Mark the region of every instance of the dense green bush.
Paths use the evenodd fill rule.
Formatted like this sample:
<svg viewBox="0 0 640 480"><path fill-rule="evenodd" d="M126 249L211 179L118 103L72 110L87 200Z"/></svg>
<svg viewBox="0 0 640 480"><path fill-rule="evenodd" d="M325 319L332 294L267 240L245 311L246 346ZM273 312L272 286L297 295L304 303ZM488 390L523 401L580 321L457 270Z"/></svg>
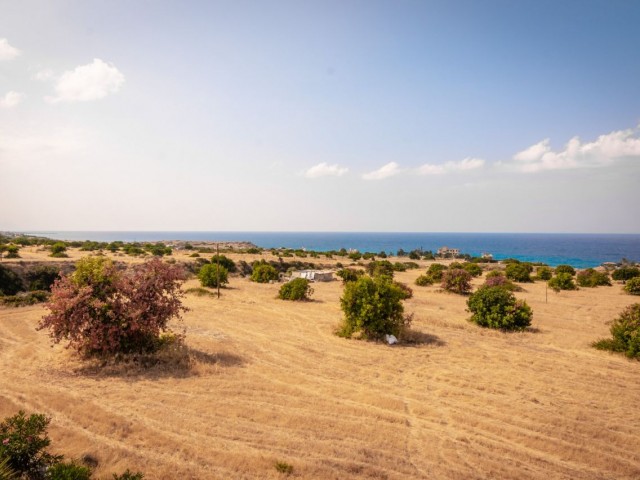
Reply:
<svg viewBox="0 0 640 480"><path fill-rule="evenodd" d="M516 291L520 291L523 289L517 285L503 275L502 274L494 275L488 275L482 287L501 287L507 290L512 292Z"/></svg>
<svg viewBox="0 0 640 480"><path fill-rule="evenodd" d="M462 265L463 269L470 273L473 277L477 277L481 276L483 272L482 267L481 267L476 263L467 262Z"/></svg>
<svg viewBox="0 0 640 480"><path fill-rule="evenodd" d="M45 302L51 297L48 291L32 291L27 293L22 292L15 295L5 296L0 296L0 304L13 307L18 307L34 305L35 304Z"/></svg>
<svg viewBox="0 0 640 480"><path fill-rule="evenodd" d="M623 266L615 270L612 274L612 278L617 281L626 281L636 277L640 277L640 269L636 267L627 266Z"/></svg>
<svg viewBox="0 0 640 480"><path fill-rule="evenodd" d="M12 270L0 264L0 295L14 295L23 290L24 286L22 281L18 275Z"/></svg>
<svg viewBox="0 0 640 480"><path fill-rule="evenodd" d="M401 282L395 281L393 281L393 284L399 288L403 293L402 299L404 300L409 299L413 297L413 290L406 284Z"/></svg>
<svg viewBox="0 0 640 480"><path fill-rule="evenodd" d="M507 265L505 269L506 277L514 281L522 283L532 282L530 275L532 271L531 265L524 263L518 263L512 262Z"/></svg>
<svg viewBox="0 0 640 480"><path fill-rule="evenodd" d="M211 259L211 264L216 264L219 262L220 265L226 268L229 273L234 273L238 271L237 267L234 261L224 255L214 255Z"/></svg>
<svg viewBox="0 0 640 480"><path fill-rule="evenodd" d="M16 473L29 479L38 479L43 478L42 472L52 465L60 461L62 457L49 454L46 449L51 443L46 431L51 419L41 414L33 414L27 417L24 411L19 411L16 415L4 419L0 425L0 458L8 458L8 466Z"/></svg>
<svg viewBox="0 0 640 480"><path fill-rule="evenodd" d="M610 286L611 284L608 274L603 272L599 272L592 268L588 268L577 273L576 279L577 283L580 287L589 287L606 286Z"/></svg>
<svg viewBox="0 0 640 480"><path fill-rule="evenodd" d="M47 478L53 480L90 480L92 476L92 472L90 468L79 464L73 461L66 462L62 461L51 466L47 471Z"/></svg>
<svg viewBox="0 0 640 480"><path fill-rule="evenodd" d="M313 291L308 280L303 278L295 278L281 286L278 296L280 299L287 300L297 301L310 300L310 296L312 295Z"/></svg>
<svg viewBox="0 0 640 480"><path fill-rule="evenodd" d="M469 311L473 314L470 320L479 325L485 327L507 330L523 330L531 324L532 312L526 302L517 300L513 294L504 288L500 287L482 287L478 291L471 295L467 302Z"/></svg>
<svg viewBox="0 0 640 480"><path fill-rule="evenodd" d="M463 269L455 269L451 270L448 270L443 273L441 287L448 291L459 294L466 294L470 292L472 288L471 283L470 284L472 277L470 273Z"/></svg>
<svg viewBox="0 0 640 480"><path fill-rule="evenodd" d="M198 274L198 278L203 287L215 288L228 284L228 271L224 266L215 264L209 264L202 265Z"/></svg>
<svg viewBox="0 0 640 480"><path fill-rule="evenodd" d="M348 337L360 332L365 339L380 339L386 334L392 334L400 338L409 324L411 318L403 316L404 309L401 301L406 294L388 277L384 276L373 277L363 276L356 281L347 283L341 300L341 307L345 315L343 324L337 334Z"/></svg>
<svg viewBox="0 0 640 480"><path fill-rule="evenodd" d="M550 267L544 266L542 266L537 268L536 273L536 279L539 280L546 281L550 280L553 276L553 271Z"/></svg>
<svg viewBox="0 0 640 480"><path fill-rule="evenodd" d="M594 343L593 346L598 349L607 350L624 353L627 357L640 359L640 304L636 303L625 308L621 313L612 323L610 330L612 337L611 339L604 339Z"/></svg>
<svg viewBox="0 0 640 480"><path fill-rule="evenodd" d="M6 258L14 259L16 258L20 258L19 251L19 247L15 245L8 245L6 249L7 253Z"/></svg>
<svg viewBox="0 0 640 480"><path fill-rule="evenodd" d="M572 275L570 276L574 276L576 273L575 269L571 266L570 265L562 264L563 265L558 265L555 269L555 274L566 273Z"/></svg>
<svg viewBox="0 0 640 480"><path fill-rule="evenodd" d="M443 272L447 270L447 268L445 265L438 263L432 263L429 267L427 271L427 275L429 275L434 281L438 282L442 280L442 278Z"/></svg>
<svg viewBox="0 0 640 480"><path fill-rule="evenodd" d="M387 260L381 260L377 261L373 261L366 265L366 269L367 273L372 276L387 275L385 276L393 277L394 273L394 265Z"/></svg>
<svg viewBox="0 0 640 480"><path fill-rule="evenodd" d="M432 285L436 282L434 280L431 276L424 274L422 275L421 275L416 279L415 284L419 286L425 286Z"/></svg>
<svg viewBox="0 0 640 480"><path fill-rule="evenodd" d="M67 247L65 243L63 242L57 242L50 246L51 253L50 256L53 257L59 258L63 258L68 256L66 253Z"/></svg>
<svg viewBox="0 0 640 480"><path fill-rule="evenodd" d="M577 287L573 280L573 276L567 272L561 272L555 274L557 275L547 282L549 287L556 292L563 290L576 290Z"/></svg>
<svg viewBox="0 0 640 480"><path fill-rule="evenodd" d="M624 287L624 291L632 295L640 295L640 277L635 277L630 279L629 279Z"/></svg>
<svg viewBox="0 0 640 480"><path fill-rule="evenodd" d="M356 281L356 280L365 273L361 270L346 268L342 268L336 272L336 275L342 279L343 284L350 282Z"/></svg>
<svg viewBox="0 0 640 480"><path fill-rule="evenodd" d="M50 291L52 286L56 279L58 279L60 275L60 269L54 266L40 265L26 272L26 278L29 283L28 287L30 291L37 291L39 290Z"/></svg>
<svg viewBox="0 0 640 480"><path fill-rule="evenodd" d="M267 283L271 281L276 281L279 277L278 271L271 265L265 263L261 263L255 265L251 274L251 280L258 283Z"/></svg>

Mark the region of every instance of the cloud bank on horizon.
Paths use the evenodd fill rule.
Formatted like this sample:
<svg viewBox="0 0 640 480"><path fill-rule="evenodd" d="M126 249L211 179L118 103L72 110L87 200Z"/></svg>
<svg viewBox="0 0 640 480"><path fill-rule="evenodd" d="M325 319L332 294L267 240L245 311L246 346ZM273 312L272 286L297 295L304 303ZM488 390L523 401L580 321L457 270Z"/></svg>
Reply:
<svg viewBox="0 0 640 480"><path fill-rule="evenodd" d="M124 19L121 5L91 6L73 0L65 6L28 1L10 6L0 24L0 202L16 206L0 214L0 229L197 230L315 230L640 232L640 223L634 207L640 200L640 84L640 60L630 46L640 42L640 31L631 27L640 21L640 6L627 5L607 20L599 17L602 6L576 4L584 15L575 20L575 9L562 4L540 10L532 0L498 11L471 5L469 18L459 19L454 2L436 11L430 2L391 9L375 2L366 15L355 5L344 6L345 24L337 23L333 6L289 4L270 23L263 20L271 11L259 5L249 13L234 5L197 4L192 13L173 5L167 9L131 7L118 33L103 26L105 20ZM569 18L575 23L571 40L558 33ZM34 19L29 13L36 3L47 12ZM137 26L150 18L143 42ZM544 40L530 24L547 28ZM168 34L185 25L190 35ZM31 196L21 195L23 185L30 185ZM603 65L593 65L593 55L603 59ZM603 71L625 72L611 77ZM509 26L524 25L517 33Z"/></svg>

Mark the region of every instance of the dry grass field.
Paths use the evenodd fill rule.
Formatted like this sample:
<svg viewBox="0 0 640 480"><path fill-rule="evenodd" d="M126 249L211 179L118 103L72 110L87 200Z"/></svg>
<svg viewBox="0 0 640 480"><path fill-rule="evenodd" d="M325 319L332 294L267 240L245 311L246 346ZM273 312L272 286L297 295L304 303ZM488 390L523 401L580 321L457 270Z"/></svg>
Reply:
<svg viewBox="0 0 640 480"><path fill-rule="evenodd" d="M301 303L276 300L279 285L260 285L234 276L220 298L186 296L188 311L182 324L197 362L192 370L94 370L60 346L51 347L47 332L34 330L45 310L40 306L0 309L0 417L12 416L18 409L49 414L53 450L75 458L89 453L100 461L96 474L101 479L128 468L145 472L147 479L223 479L286 478L274 465L284 461L294 468L289 478L318 479L640 479L640 362L590 348L591 341L608 335L608 322L635 299L623 293L620 285L555 294L549 291L546 303L544 283L528 284L518 296L526 299L535 314L531 331L509 334L481 329L467 322L466 297L440 292L438 287L414 287L414 297L405 302L406 311L415 313L413 328L424 335L421 345L395 346L339 338L332 334L342 315L338 305L343 286L338 281L314 284L313 302ZM423 269L397 274L399 280L411 284ZM44 260L44 255L28 248L20 252L25 260ZM197 286L197 280L189 280L185 287Z"/></svg>

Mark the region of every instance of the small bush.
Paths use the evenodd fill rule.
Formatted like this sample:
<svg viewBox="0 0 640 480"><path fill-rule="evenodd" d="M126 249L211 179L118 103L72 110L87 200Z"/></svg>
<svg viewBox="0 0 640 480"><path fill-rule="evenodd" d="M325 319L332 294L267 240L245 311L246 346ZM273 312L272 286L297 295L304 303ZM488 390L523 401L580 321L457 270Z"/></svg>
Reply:
<svg viewBox="0 0 640 480"><path fill-rule="evenodd" d="M409 299L413 297L413 291L409 286L404 283L396 281L392 283L399 288L403 293L403 295L402 299L404 300Z"/></svg>
<svg viewBox="0 0 640 480"><path fill-rule="evenodd" d="M389 277L383 276L373 277L363 276L354 282L350 282L345 285L344 293L340 301L345 316L343 324L338 333L341 336L350 337L356 333L361 333L364 338L371 339L380 339L386 334L392 334L400 338L407 327L409 318L403 316L404 309L401 301L405 294Z"/></svg>
<svg viewBox="0 0 640 480"><path fill-rule="evenodd" d="M476 263L472 263L468 262L462 265L462 268L468 272L474 277L478 277L482 275L483 271L481 267Z"/></svg>
<svg viewBox="0 0 640 480"><path fill-rule="evenodd" d="M28 306L33 305L39 303L45 302L50 298L49 292L45 291L35 291L31 292L25 293L20 293L16 295L8 296L0 296L0 303L7 306L17 307Z"/></svg>
<svg viewBox="0 0 640 480"><path fill-rule="evenodd" d="M438 263L434 263L429 266L429 267L427 271L427 275L429 275L434 281L438 282L442 280L442 278L443 272L447 270L447 268L445 265Z"/></svg>
<svg viewBox="0 0 640 480"><path fill-rule="evenodd" d="M69 256L66 253L67 247L65 243L63 242L57 242L52 245L51 246L51 252L50 256L52 257L61 258L65 258Z"/></svg>
<svg viewBox="0 0 640 480"><path fill-rule="evenodd" d="M557 273L555 277L548 281L548 287L557 292L564 290L575 290L578 288L574 282L571 274L567 272L562 273Z"/></svg>
<svg viewBox="0 0 640 480"><path fill-rule="evenodd" d="M0 264L0 295L14 295L23 290L24 288L22 281L18 275L12 270Z"/></svg>
<svg viewBox="0 0 640 480"><path fill-rule="evenodd" d="M632 295L640 295L640 277L634 277L627 281L625 286L624 287L624 291Z"/></svg>
<svg viewBox="0 0 640 480"><path fill-rule="evenodd" d="M612 278L617 281L626 281L636 277L640 277L640 269L636 267L627 266L623 266L615 270L612 274Z"/></svg>
<svg viewBox="0 0 640 480"><path fill-rule="evenodd" d="M507 290L512 292L516 291L520 291L523 289L502 275L493 275L487 277L482 287L501 287Z"/></svg>
<svg viewBox="0 0 640 480"><path fill-rule="evenodd" d="M60 269L54 266L39 266L26 272L26 278L29 283L29 291L43 290L50 291L56 279L58 279L60 275Z"/></svg>
<svg viewBox="0 0 640 480"><path fill-rule="evenodd" d="M115 474L113 474L112 480L143 480L144 478L144 474L140 472L136 472L134 473L127 469L126 471L119 475Z"/></svg>
<svg viewBox="0 0 640 480"><path fill-rule="evenodd" d="M198 277L202 286L205 287L216 288L228 284L228 271L224 266L215 264L204 264L201 268L198 274Z"/></svg>
<svg viewBox="0 0 640 480"><path fill-rule="evenodd" d="M610 330L612 337L611 339L604 339L594 343L593 346L598 349L624 353L627 357L632 358L640 359L640 304L636 303L625 308L622 312L612 323Z"/></svg>
<svg viewBox="0 0 640 480"><path fill-rule="evenodd" d="M428 275L425 274L421 275L416 279L415 284L419 286L427 286L432 285L435 283L433 278Z"/></svg>
<svg viewBox="0 0 640 480"><path fill-rule="evenodd" d="M50 467L47 471L47 478L53 480L91 480L92 472L89 467L83 466L73 461L69 462L59 462Z"/></svg>
<svg viewBox="0 0 640 480"><path fill-rule="evenodd" d="M365 273L361 270L352 269L346 268L342 268L336 272L336 275L341 278L344 285L348 282L356 281L356 280Z"/></svg>
<svg viewBox="0 0 640 480"><path fill-rule="evenodd" d="M212 297L216 295L211 291L201 287L194 287L186 290L185 291L186 294L190 294L194 295L198 297L208 296Z"/></svg>
<svg viewBox="0 0 640 480"><path fill-rule="evenodd" d="M471 283L470 284L472 277L470 273L463 269L455 269L451 270L448 270L443 273L441 287L448 291L459 294L466 294L470 292L472 288Z"/></svg>
<svg viewBox="0 0 640 480"><path fill-rule="evenodd" d="M12 259L21 258L19 254L19 247L15 245L9 245L6 249L7 253L6 258Z"/></svg>
<svg viewBox="0 0 640 480"><path fill-rule="evenodd" d="M562 273L566 273L572 275L570 276L574 276L576 273L575 269L573 267L569 265L564 264L562 265L558 265L555 269L555 271L556 275Z"/></svg>
<svg viewBox="0 0 640 480"><path fill-rule="evenodd" d="M279 291L278 297L284 300L301 301L306 300L310 300L310 296L312 295L313 291L308 280L303 278L296 278L282 285Z"/></svg>
<svg viewBox="0 0 640 480"><path fill-rule="evenodd" d="M51 443L46 431L51 420L41 414L33 414L27 417L24 411L19 411L16 415L4 419L0 425L0 458L6 458L9 468L18 474L30 478L41 478L42 471L60 461L62 457L49 454L46 449Z"/></svg>
<svg viewBox="0 0 640 480"><path fill-rule="evenodd" d="M366 265L366 269L367 273L372 276L387 275L385 276L393 277L394 273L394 265L387 260L382 260L378 261L373 261Z"/></svg>
<svg viewBox="0 0 640 480"><path fill-rule="evenodd" d="M214 255L211 260L211 264L217 264L219 260L220 265L226 268L229 273L234 273L238 271L237 267L234 261L224 255Z"/></svg>
<svg viewBox="0 0 640 480"><path fill-rule="evenodd" d="M542 266L537 268L536 273L536 279L538 280L547 281L551 279L553 275L553 271L550 267L544 266Z"/></svg>
<svg viewBox="0 0 640 480"><path fill-rule="evenodd" d="M285 462L279 461L275 463L275 467L278 472L288 475L292 473L293 473L293 466Z"/></svg>
<svg viewBox="0 0 640 480"><path fill-rule="evenodd" d="M483 287L469 297L467 304L469 310L473 315L470 320L479 325L485 327L507 330L522 330L531 324L532 312L526 302L517 300L513 294L507 290L501 287Z"/></svg>
<svg viewBox="0 0 640 480"><path fill-rule="evenodd" d="M259 283L267 283L271 281L276 281L279 277L278 271L271 265L265 263L261 263L254 266L250 277L252 281Z"/></svg>
<svg viewBox="0 0 640 480"><path fill-rule="evenodd" d="M592 268L588 268L579 272L576 277L577 284L581 287L591 287L591 288L599 286L609 286L612 284L607 273L599 272Z"/></svg>
<svg viewBox="0 0 640 480"><path fill-rule="evenodd" d="M532 282L530 275L532 268L530 265L523 263L514 263L512 262L507 265L505 269L506 277L514 281L524 283Z"/></svg>

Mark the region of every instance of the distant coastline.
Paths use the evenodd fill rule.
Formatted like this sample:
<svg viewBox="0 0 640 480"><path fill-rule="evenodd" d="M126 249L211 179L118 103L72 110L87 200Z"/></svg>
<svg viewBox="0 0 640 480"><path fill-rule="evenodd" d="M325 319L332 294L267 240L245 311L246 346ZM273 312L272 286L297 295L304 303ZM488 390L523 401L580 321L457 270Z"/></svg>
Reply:
<svg viewBox="0 0 640 480"><path fill-rule="evenodd" d="M429 233L411 232L399 233L377 232L246 232L148 231L28 231L21 233L69 241L87 240L108 242L115 241L137 242L178 241L234 243L252 244L264 248L289 248L321 251L336 250L342 248L373 252L396 252L400 249L407 251L418 249L435 251L441 247L446 246L459 249L461 253L479 257L484 252L491 253L495 259L514 258L524 261L540 262L555 266L559 264L570 264L578 268L594 267L606 262L618 262L624 258L633 261L640 261L640 234L483 233Z"/></svg>

